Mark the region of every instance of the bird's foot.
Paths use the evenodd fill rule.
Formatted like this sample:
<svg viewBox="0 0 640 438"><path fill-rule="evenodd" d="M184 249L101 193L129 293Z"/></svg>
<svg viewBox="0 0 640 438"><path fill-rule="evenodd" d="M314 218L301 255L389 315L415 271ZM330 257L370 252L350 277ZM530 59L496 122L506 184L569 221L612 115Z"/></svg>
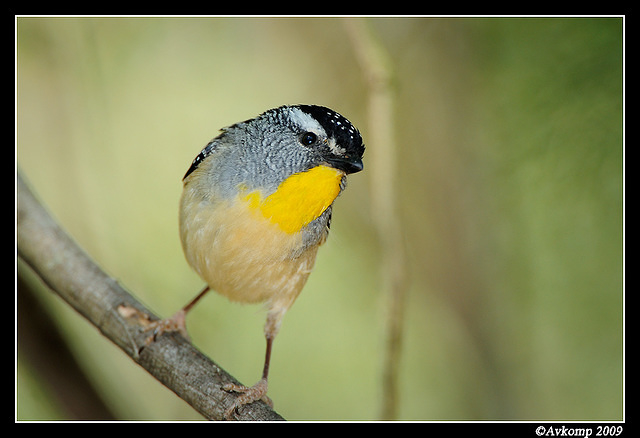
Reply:
<svg viewBox="0 0 640 438"><path fill-rule="evenodd" d="M263 378L254 385L250 387L230 383L223 386L222 389L229 392L236 392L241 394L236 399L232 406L225 411L225 418L230 420L238 408L258 400L262 400L271 407L273 407L273 403L270 398L266 396L267 390L268 388L267 379Z"/></svg>
<svg viewBox="0 0 640 438"><path fill-rule="evenodd" d="M140 323L144 326L144 331L152 333L145 339L145 345L149 345L157 339L157 337L166 332L178 332L184 336L187 340L191 341L186 328L186 312L183 310L177 311L172 317L164 319L152 321L148 315L132 307L121 305L118 309L120 315L127 318L136 317Z"/></svg>

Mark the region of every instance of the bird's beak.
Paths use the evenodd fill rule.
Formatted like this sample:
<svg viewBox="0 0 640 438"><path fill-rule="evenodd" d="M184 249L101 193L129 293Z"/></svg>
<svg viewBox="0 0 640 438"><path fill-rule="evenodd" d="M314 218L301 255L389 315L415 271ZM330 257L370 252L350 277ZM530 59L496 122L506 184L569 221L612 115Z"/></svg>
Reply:
<svg viewBox="0 0 640 438"><path fill-rule="evenodd" d="M355 157L334 157L326 160L330 166L343 171L347 174L355 173L363 170L363 163L361 158Z"/></svg>

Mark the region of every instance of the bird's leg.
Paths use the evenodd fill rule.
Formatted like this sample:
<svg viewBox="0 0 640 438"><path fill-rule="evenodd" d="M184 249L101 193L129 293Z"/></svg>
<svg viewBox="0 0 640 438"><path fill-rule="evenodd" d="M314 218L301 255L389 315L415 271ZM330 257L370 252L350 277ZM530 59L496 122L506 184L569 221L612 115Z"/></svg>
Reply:
<svg viewBox="0 0 640 438"><path fill-rule="evenodd" d="M208 285L205 286L201 292L186 305L172 316L172 317L152 322L146 330L153 330L152 334L146 341L147 345L154 341L160 335L165 332L176 331L183 335L188 340L190 340L186 326L186 315L195 305L210 289Z"/></svg>
<svg viewBox="0 0 640 438"><path fill-rule="evenodd" d="M266 396L268 388L268 375L270 358L273 338L266 338L267 343L266 354L262 377L256 384L250 387L231 383L226 384L221 388L226 391L241 393L235 400L232 406L225 411L225 418L230 419L237 408L261 399L271 407L273 407L272 401Z"/></svg>
<svg viewBox="0 0 640 438"><path fill-rule="evenodd" d="M284 311L281 312L269 313L265 327L266 349L262 378L254 385L250 387L230 383L223 386L222 389L231 392L236 392L242 394L237 397L232 406L225 411L225 418L230 419L237 408L261 399L271 407L273 407L272 401L266 396L268 388L268 377L273 341L277 333Z"/></svg>
<svg viewBox="0 0 640 438"><path fill-rule="evenodd" d="M135 309L121 306L120 311L121 315L128 317L137 316L142 323L146 326L144 331L152 331L152 333L146 340L146 345L150 344L156 340L158 336L165 332L176 331L182 334L186 339L190 340L186 327L186 314L209 290L209 286L206 286L200 293L185 306L171 317L155 321L150 321L149 316L141 313Z"/></svg>

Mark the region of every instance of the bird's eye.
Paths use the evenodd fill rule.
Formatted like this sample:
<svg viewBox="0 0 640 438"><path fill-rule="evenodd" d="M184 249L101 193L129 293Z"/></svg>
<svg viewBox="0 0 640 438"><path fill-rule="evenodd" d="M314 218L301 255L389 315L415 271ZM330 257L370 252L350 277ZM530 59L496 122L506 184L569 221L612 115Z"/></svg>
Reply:
<svg viewBox="0 0 640 438"><path fill-rule="evenodd" d="M300 136L300 140L301 144L305 146L309 146L313 144L317 141L317 136L315 133L311 132L305 132Z"/></svg>

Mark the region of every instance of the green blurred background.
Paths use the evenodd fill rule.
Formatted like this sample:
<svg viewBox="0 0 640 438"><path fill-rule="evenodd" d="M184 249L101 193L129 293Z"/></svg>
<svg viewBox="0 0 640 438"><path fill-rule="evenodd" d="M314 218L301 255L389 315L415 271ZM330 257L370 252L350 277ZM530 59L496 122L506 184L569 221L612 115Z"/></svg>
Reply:
<svg viewBox="0 0 640 438"><path fill-rule="evenodd" d="M393 75L397 153L398 204L407 255L408 286L400 369L399 420L619 420L623 418L623 18L599 18L369 18L370 29L388 54ZM367 87L342 18L43 18L19 17L17 23L17 166L38 196L74 239L110 274L159 315L170 316L203 286L184 261L177 233L177 208L182 176L198 152L224 126L286 103L315 103L335 108L359 127L368 146ZM373 196L365 153L365 172L350 176L348 188L337 201L329 242L321 249L313 276L286 318L274 347L269 392L279 413L289 420L376 420L380 409L385 309L380 277L381 249L370 207ZM128 420L202 419L196 412L147 374L51 292L41 287L36 296L51 312L79 364L116 418ZM264 355L263 312L260 306L241 306L211 293L189 316L188 325L194 344L245 384L258 380ZM51 385L18 349L16 415L19 420L70 419ZM20 262L17 271L29 284L40 285Z"/></svg>

